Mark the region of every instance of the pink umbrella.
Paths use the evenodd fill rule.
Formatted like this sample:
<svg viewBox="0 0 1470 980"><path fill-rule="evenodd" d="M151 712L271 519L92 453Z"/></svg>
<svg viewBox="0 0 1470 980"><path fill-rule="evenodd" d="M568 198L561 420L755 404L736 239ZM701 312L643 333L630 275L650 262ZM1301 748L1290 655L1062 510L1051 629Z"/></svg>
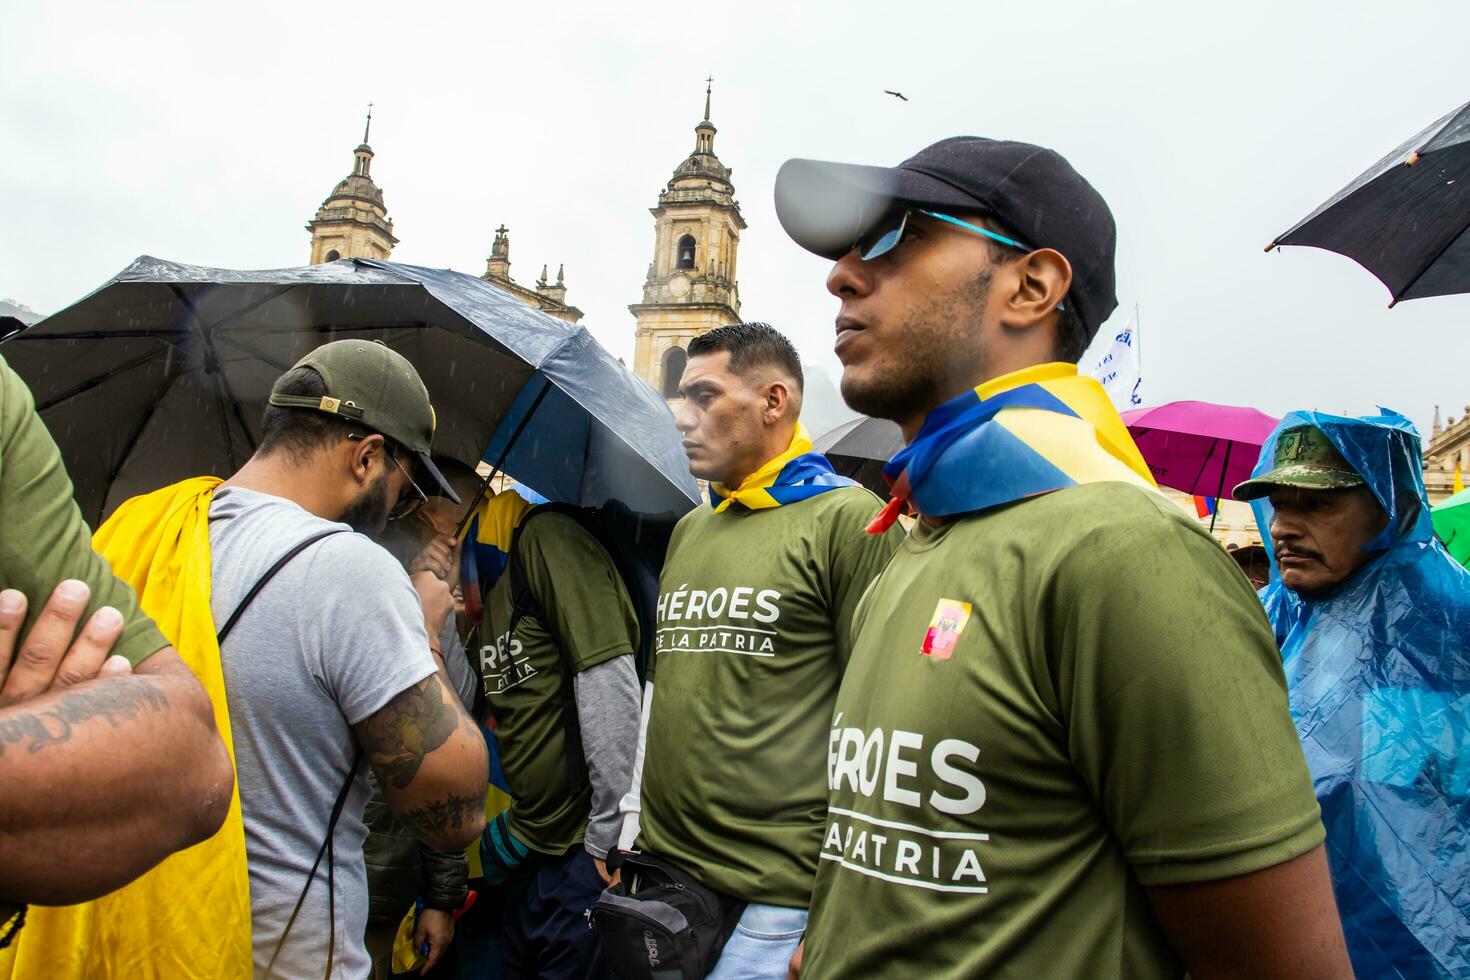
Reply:
<svg viewBox="0 0 1470 980"><path fill-rule="evenodd" d="M1178 401L1155 407L1125 411L1121 415L1158 483L1190 494L1218 498L1227 496L1234 486L1250 477L1262 447L1280 420L1252 408L1220 405L1195 401Z"/></svg>

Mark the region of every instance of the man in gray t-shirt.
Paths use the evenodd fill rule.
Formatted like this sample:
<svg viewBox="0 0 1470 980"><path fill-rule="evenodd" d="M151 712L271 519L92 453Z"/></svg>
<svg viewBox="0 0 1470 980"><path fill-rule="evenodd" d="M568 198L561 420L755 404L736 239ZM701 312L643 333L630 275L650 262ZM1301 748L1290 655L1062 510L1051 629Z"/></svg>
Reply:
<svg viewBox="0 0 1470 980"><path fill-rule="evenodd" d="M221 650L248 856L257 970L269 961L323 841L331 809L358 752L352 729L404 690L436 674L418 598L407 575L385 550L361 534L339 533L309 547L283 568L247 609ZM228 486L217 491L209 514L213 573L211 608L216 624L223 623L265 570L298 543L325 529L348 527L316 517L289 500ZM369 965L360 941L368 916L362 811L369 794L367 767L359 766L334 836L337 959L345 977L365 976ZM329 927L325 900L304 904L277 965L324 964ZM318 880L308 897L325 898L325 880ZM363 599L370 596L376 609L368 616ZM320 978L320 967L302 974Z"/></svg>
<svg viewBox="0 0 1470 980"><path fill-rule="evenodd" d="M416 481L439 487L444 480L427 456L434 423L427 393L410 363L384 346L364 341L340 341L317 348L277 381L264 416L259 450L214 496L209 514L212 576L211 612L217 627L222 627L265 573L292 549L319 534L334 531L295 555L254 597L220 647L244 824L251 896L255 974L318 980L331 963L331 975L359 979L370 969L363 943L367 906L362 817L370 765L392 809L422 842L441 850L458 850L481 832L488 772L485 744L432 654L453 602L447 586L430 572L410 577L389 554L358 531L379 532L388 520L406 516L424 497ZM327 839L333 804L352 774L351 787L331 837L332 852L312 878L312 866ZM289 921L310 880L300 912Z"/></svg>

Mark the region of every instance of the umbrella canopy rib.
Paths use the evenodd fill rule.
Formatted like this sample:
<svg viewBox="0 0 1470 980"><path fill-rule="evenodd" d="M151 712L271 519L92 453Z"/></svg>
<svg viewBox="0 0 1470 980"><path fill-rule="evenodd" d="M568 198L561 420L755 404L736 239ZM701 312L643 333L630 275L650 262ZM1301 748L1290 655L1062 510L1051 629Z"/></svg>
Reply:
<svg viewBox="0 0 1470 980"><path fill-rule="evenodd" d="M217 407L220 417L221 431L231 469L238 469L240 464L229 434L228 413L232 412L252 452L256 446L237 400L222 367L214 344L213 331L215 324L206 327L195 305L177 284L170 283L169 287L189 313L205 346L205 374L213 378ZM236 318L244 313L237 313L223 322ZM257 303L251 309L263 304Z"/></svg>
<svg viewBox="0 0 1470 980"><path fill-rule="evenodd" d="M1461 240L1470 229L1470 222L1458 234L1451 236L1424 266L1421 270L1417 273L1397 291L1393 294L1389 307L1393 307L1413 289L1435 265L1440 259L1446 255L1453 246Z"/></svg>
<svg viewBox="0 0 1470 980"><path fill-rule="evenodd" d="M56 396L36 403L36 410L39 414L69 399L99 386L126 372L155 360L157 356L156 352L151 351L114 367L99 375L78 384Z"/></svg>

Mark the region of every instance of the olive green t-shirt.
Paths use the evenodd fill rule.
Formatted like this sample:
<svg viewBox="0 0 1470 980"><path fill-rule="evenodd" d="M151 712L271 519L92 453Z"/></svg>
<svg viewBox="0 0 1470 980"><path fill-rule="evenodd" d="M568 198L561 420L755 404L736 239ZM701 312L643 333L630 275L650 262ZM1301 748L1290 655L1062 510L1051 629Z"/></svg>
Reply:
<svg viewBox="0 0 1470 980"><path fill-rule="evenodd" d="M782 507L752 511L736 504L720 514L705 505L685 516L675 530L661 577L653 688L641 789L641 847L679 863L710 888L750 901L793 907L808 905L825 816L823 749L837 685L849 654L849 623L860 596L893 553L902 532L868 536L864 529L883 504L869 492L857 487L837 489Z"/></svg>
<svg viewBox="0 0 1470 980"><path fill-rule="evenodd" d="M1070 488L933 527L920 523L864 599L854 620L855 643L824 752L830 788L829 815L806 940L803 980L858 977L1077 977L1146 980L1185 972L1150 909L1143 887L1228 878L1272 866L1308 852L1325 838L1317 803L1288 707L1282 665L1260 604L1234 562L1205 532L1159 494L1120 482Z"/></svg>
<svg viewBox="0 0 1470 980"><path fill-rule="evenodd" d="M568 782L562 677L565 663L577 674L621 655L636 653L639 637L636 615L621 578L605 548L572 517L552 512L528 519L517 546L516 560L523 563L530 589L546 616L525 615L511 635L512 595L510 570L502 573L487 598L479 636L494 639L479 648L479 664L487 701L494 714L500 759L513 801L508 820L511 833L530 848L547 855L560 855L583 841L591 805L591 788L584 761L580 792L572 794Z"/></svg>
<svg viewBox="0 0 1470 980"><path fill-rule="evenodd" d="M16 373L0 357L0 588L14 588L26 594L28 607L24 631L28 631L59 582L70 577L86 582L92 590L86 617L106 604L120 610L125 626L112 651L125 657L135 666L170 643L140 610L132 587L114 576L108 563L91 548L91 532L81 516L57 446L34 409L31 393Z"/></svg>

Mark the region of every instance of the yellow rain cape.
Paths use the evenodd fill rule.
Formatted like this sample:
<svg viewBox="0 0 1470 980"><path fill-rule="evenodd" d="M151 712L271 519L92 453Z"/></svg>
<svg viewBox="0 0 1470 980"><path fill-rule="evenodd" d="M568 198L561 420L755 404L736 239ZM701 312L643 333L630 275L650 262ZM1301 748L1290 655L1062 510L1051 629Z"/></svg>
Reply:
<svg viewBox="0 0 1470 980"><path fill-rule="evenodd" d="M0 980L12 977L33 980L137 980L226 980L249 977L252 971L251 912L242 819L237 788L223 826L211 839L173 855L129 885L94 901L67 907L33 907L13 947L0 952ZM195 478L125 502L94 536L94 548L110 561L115 575L133 585L143 609L155 622L210 695L220 733L233 758L233 745L215 626L210 612L211 568L207 515L218 478Z"/></svg>

